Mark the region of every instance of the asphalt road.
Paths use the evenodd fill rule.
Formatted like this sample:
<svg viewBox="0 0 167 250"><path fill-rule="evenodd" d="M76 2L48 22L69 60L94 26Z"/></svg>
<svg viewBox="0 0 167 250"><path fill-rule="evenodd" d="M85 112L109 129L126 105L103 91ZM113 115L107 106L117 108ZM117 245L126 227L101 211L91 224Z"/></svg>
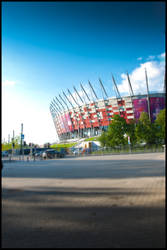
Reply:
<svg viewBox="0 0 167 250"><path fill-rule="evenodd" d="M2 173L2 227L2 248L73 248L161 248L165 247L165 153L148 153L143 154L81 157L29 162L18 162L4 163Z"/></svg>

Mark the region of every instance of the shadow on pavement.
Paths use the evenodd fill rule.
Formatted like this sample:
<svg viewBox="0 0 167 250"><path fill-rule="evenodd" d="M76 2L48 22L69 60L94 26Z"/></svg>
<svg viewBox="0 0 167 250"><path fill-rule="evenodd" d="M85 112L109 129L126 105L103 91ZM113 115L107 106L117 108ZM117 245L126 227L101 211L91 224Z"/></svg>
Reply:
<svg viewBox="0 0 167 250"><path fill-rule="evenodd" d="M2 195L3 199L2 208L2 247L17 248L34 248L38 247L55 248L79 248L94 248L98 247L107 248L157 248L165 247L165 200L157 205L151 205L141 206L135 205L135 200L139 198L146 199L146 204L148 193L141 190L135 190L111 188L105 189L97 188L92 189L82 188L78 189L68 188L45 188L45 191L42 191L43 187L38 190L32 191L14 190L4 189ZM125 206L121 202L121 197L126 197L127 202ZM107 206L105 203L106 198L110 201Z"/></svg>

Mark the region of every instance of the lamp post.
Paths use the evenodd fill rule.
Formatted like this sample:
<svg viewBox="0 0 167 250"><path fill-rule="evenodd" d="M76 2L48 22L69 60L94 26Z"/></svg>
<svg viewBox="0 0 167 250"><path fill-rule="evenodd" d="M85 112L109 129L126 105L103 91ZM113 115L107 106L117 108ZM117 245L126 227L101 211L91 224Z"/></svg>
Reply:
<svg viewBox="0 0 167 250"><path fill-rule="evenodd" d="M23 141L24 137L23 132L23 122L21 125L21 153L23 159Z"/></svg>
<svg viewBox="0 0 167 250"><path fill-rule="evenodd" d="M128 141L129 149L129 153L131 153L131 147L130 136L128 136L125 132L124 136L125 138L128 137Z"/></svg>
<svg viewBox="0 0 167 250"><path fill-rule="evenodd" d="M130 154L131 152L131 147L130 136L128 136L128 140L129 148Z"/></svg>
<svg viewBox="0 0 167 250"><path fill-rule="evenodd" d="M13 129L13 133L12 144L12 157L13 159L14 151L15 144L14 139L14 131Z"/></svg>

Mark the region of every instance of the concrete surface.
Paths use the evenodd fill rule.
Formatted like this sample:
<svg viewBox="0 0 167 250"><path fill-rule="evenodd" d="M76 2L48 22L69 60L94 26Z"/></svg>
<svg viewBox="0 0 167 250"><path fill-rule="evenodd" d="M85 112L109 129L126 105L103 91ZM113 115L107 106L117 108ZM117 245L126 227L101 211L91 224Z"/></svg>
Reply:
<svg viewBox="0 0 167 250"><path fill-rule="evenodd" d="M31 162L18 162L4 163L2 173L2 239L1 243L3 248L79 248L165 248L165 153L148 153L144 154L101 156L70 158Z"/></svg>

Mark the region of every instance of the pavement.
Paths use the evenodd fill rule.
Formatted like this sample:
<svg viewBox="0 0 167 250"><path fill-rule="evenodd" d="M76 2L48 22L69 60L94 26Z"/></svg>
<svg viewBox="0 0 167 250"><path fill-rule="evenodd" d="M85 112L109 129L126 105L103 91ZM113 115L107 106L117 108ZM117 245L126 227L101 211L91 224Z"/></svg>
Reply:
<svg viewBox="0 0 167 250"><path fill-rule="evenodd" d="M25 162L9 162L3 163L2 176L2 227L2 238L1 242L2 248L165 248L165 153L148 153L146 154L138 154L95 156L57 159L53 160Z"/></svg>

